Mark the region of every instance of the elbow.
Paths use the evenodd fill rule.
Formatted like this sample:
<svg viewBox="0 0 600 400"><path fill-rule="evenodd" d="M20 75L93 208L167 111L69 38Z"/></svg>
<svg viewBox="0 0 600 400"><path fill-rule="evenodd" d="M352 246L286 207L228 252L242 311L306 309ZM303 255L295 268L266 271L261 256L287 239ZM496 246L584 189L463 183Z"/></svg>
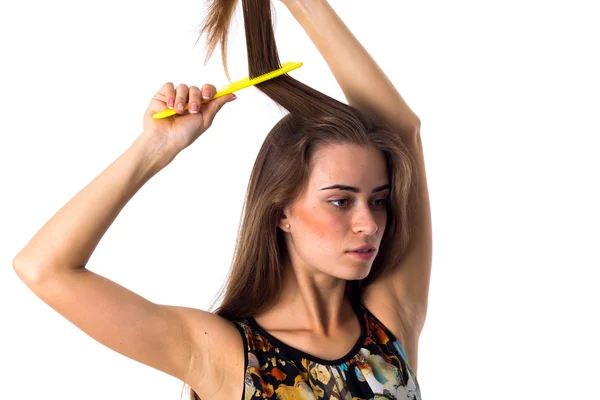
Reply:
<svg viewBox="0 0 600 400"><path fill-rule="evenodd" d="M24 263L19 256L18 254L12 261L12 265L14 270L18 273L20 271L24 269Z"/></svg>
<svg viewBox="0 0 600 400"><path fill-rule="evenodd" d="M34 266L30 263L23 260L18 256L13 259L12 263L13 269L15 272L23 282L31 282L39 279L39 268Z"/></svg>
<svg viewBox="0 0 600 400"><path fill-rule="evenodd" d="M29 284L36 283L42 280L43 276L43 272L47 270L41 263L28 260L21 258L23 257L16 256L12 262L13 269L22 281L29 285Z"/></svg>
<svg viewBox="0 0 600 400"><path fill-rule="evenodd" d="M420 141L421 121L416 115L412 115L411 118L407 118L402 120L401 122L399 121L397 126L401 129L402 135L403 137L411 139L415 141Z"/></svg>
<svg viewBox="0 0 600 400"><path fill-rule="evenodd" d="M27 269L31 269L31 267L34 263L24 257L23 252L21 252L15 256L12 261L12 265L14 270L17 272L22 271Z"/></svg>
<svg viewBox="0 0 600 400"><path fill-rule="evenodd" d="M402 136L405 140L407 145L408 145L412 148L417 147L418 149L421 145L421 137L420 133L421 127L421 123L419 119L415 117L416 119L405 125L403 132L405 132Z"/></svg>
<svg viewBox="0 0 600 400"><path fill-rule="evenodd" d="M420 137L421 124L421 121L415 114L414 118L415 118L411 126L412 126L413 137L418 138Z"/></svg>
<svg viewBox="0 0 600 400"><path fill-rule="evenodd" d="M12 260L13 269L20 279L29 285L33 283L38 283L49 278L55 277L59 274L65 272L73 272L83 270L86 266L85 264L74 267L60 267L67 265L63 262L57 262L57 260L28 259L18 255Z"/></svg>

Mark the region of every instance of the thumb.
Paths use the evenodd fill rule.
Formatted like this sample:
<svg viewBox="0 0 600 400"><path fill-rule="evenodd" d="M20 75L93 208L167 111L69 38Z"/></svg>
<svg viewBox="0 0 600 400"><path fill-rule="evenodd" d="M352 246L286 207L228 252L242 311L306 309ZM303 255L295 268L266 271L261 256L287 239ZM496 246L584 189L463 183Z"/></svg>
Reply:
<svg viewBox="0 0 600 400"><path fill-rule="evenodd" d="M169 95L172 93L174 94L175 90L172 82L166 82L154 95L149 104L145 113L145 115L151 117L157 112L163 111L168 108L167 103Z"/></svg>
<svg viewBox="0 0 600 400"><path fill-rule="evenodd" d="M146 110L145 115L149 117L151 117L156 113L164 110L168 108L165 103L164 101L160 100L155 96L150 102L147 109Z"/></svg>
<svg viewBox="0 0 600 400"><path fill-rule="evenodd" d="M202 114L204 121L205 126L210 126L215 116L222 107L225 104L229 102L233 101L238 98L234 94L230 94L225 96L220 97L214 100L212 100L205 104L206 108L202 110Z"/></svg>

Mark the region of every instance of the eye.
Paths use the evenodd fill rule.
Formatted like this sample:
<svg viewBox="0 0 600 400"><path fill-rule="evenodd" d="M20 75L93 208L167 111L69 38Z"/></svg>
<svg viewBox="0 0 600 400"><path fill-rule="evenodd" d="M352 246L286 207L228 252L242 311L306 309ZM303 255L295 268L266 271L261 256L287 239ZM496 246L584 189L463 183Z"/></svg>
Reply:
<svg viewBox="0 0 600 400"><path fill-rule="evenodd" d="M334 204L335 209L336 208L345 208L347 207L350 200L351 199L344 198L342 199L338 199L327 201L331 204ZM386 198L381 198L373 200L373 205L376 207L382 207L380 208L386 207L388 201L388 197L384 197ZM336 206L336 203L340 203L340 202L343 204L337 204Z"/></svg>
<svg viewBox="0 0 600 400"><path fill-rule="evenodd" d="M385 198L375 199L374 202L378 207L384 207L387 205L388 201L389 198L387 197Z"/></svg>
<svg viewBox="0 0 600 400"><path fill-rule="evenodd" d="M347 202L350 200L343 198L345 199L341 199L331 200L328 202L331 204L333 204L337 202ZM347 204L347 203L344 205L335 205L336 208L342 208L346 206Z"/></svg>

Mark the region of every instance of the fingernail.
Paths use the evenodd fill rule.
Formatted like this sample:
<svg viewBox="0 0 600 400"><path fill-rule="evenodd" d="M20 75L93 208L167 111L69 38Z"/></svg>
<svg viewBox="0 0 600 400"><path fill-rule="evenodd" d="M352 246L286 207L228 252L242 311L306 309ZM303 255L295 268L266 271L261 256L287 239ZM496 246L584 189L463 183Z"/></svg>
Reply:
<svg viewBox="0 0 600 400"><path fill-rule="evenodd" d="M228 101L227 99L227 103L233 101L237 99L237 96L233 94L230 96L232 96Z"/></svg>
<svg viewBox="0 0 600 400"><path fill-rule="evenodd" d="M174 105L174 99L169 99L168 102L168 107L171 109L173 109Z"/></svg>
<svg viewBox="0 0 600 400"><path fill-rule="evenodd" d="M190 107L190 112L195 113L197 113L199 109L199 107L197 103L192 103Z"/></svg>
<svg viewBox="0 0 600 400"><path fill-rule="evenodd" d="M212 98L214 96L212 92L210 91L205 91L203 94L203 98L207 100Z"/></svg>

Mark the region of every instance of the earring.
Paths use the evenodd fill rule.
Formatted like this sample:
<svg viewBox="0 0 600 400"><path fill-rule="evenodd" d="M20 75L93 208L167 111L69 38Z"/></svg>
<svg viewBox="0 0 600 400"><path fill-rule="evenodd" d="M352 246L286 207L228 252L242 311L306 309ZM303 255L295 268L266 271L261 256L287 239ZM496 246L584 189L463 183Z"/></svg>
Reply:
<svg viewBox="0 0 600 400"><path fill-rule="evenodd" d="M289 229L290 228L290 224L286 224L285 227Z"/></svg>

